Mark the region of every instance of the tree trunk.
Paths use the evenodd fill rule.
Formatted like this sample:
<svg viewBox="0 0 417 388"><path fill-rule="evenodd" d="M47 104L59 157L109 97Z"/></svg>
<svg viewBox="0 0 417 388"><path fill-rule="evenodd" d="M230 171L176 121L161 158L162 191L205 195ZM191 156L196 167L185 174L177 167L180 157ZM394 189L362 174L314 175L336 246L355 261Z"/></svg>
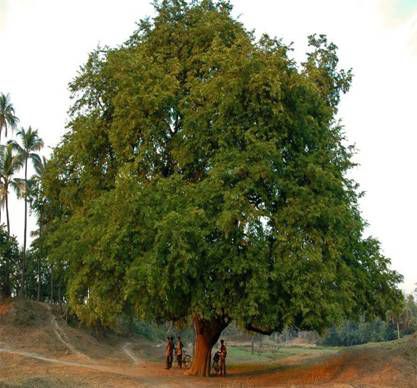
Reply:
<svg viewBox="0 0 417 388"><path fill-rule="evenodd" d="M25 184L24 203L25 207L24 208L24 233L22 263L22 280L21 278L22 284L22 295L25 295L25 280L26 258L26 254L27 232L27 193L28 189L27 172L27 164L28 160L26 156L25 161Z"/></svg>
<svg viewBox="0 0 417 388"><path fill-rule="evenodd" d="M400 338L400 332L398 319L396 323L397 329L397 336L399 340Z"/></svg>
<svg viewBox="0 0 417 388"><path fill-rule="evenodd" d="M7 230L9 237L10 235L10 225L9 214L8 197L8 186L6 186L5 189L5 196L6 208L6 212Z"/></svg>
<svg viewBox="0 0 417 388"><path fill-rule="evenodd" d="M37 262L37 271L38 275L37 292L37 300L39 303L40 299L40 286L41 282L40 277L40 258L38 253Z"/></svg>
<svg viewBox="0 0 417 388"><path fill-rule="evenodd" d="M6 262L4 263L5 269L4 279L0 289L0 302L1 302L11 297L11 293L12 289L11 284L11 262L10 258L5 258Z"/></svg>
<svg viewBox="0 0 417 388"><path fill-rule="evenodd" d="M5 192L5 202L6 212L7 230L9 237L10 235L10 227L9 210L8 193L8 183L6 183L4 188ZM10 289L11 290L11 286ZM11 291L10 292L11 295Z"/></svg>
<svg viewBox="0 0 417 388"><path fill-rule="evenodd" d="M40 256L43 254L42 249L42 212L40 213L39 222L39 237L40 247L37 258L37 271L38 275L37 294L37 301L40 301L40 293L41 283L40 264Z"/></svg>
<svg viewBox="0 0 417 388"><path fill-rule="evenodd" d="M51 272L50 276L51 274L50 283L50 295L51 303L54 303L54 297L53 292L54 288L53 281L53 268L51 265Z"/></svg>
<svg viewBox="0 0 417 388"><path fill-rule="evenodd" d="M227 327L230 322L220 317L210 320L204 320L194 316L193 322L195 333L195 347L194 356L191 367L187 374L194 376L201 376L206 377L210 375L211 361L211 350L218 340L223 330Z"/></svg>
<svg viewBox="0 0 417 388"><path fill-rule="evenodd" d="M61 313L62 313L62 309L61 296L61 283L59 280L58 287L58 301L60 308Z"/></svg>
<svg viewBox="0 0 417 388"><path fill-rule="evenodd" d="M0 302L2 302L6 299L10 298L11 296L11 290L10 281L11 280L7 279L0 289Z"/></svg>

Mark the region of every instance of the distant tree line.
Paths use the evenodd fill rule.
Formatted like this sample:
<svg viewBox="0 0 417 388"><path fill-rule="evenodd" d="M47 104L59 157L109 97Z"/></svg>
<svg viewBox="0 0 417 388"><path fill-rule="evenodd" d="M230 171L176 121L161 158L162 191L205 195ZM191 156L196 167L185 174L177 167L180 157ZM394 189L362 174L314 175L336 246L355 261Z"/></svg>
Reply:
<svg viewBox="0 0 417 388"><path fill-rule="evenodd" d="M328 330L320 342L324 345L335 346L349 346L373 342L377 342L393 340L413 333L417 330L417 305L413 295L408 295L403 303L396 312L390 311L387 315L386 320L378 319L367 321L363 319L357 322L353 321L346 321L339 325L333 327Z"/></svg>
<svg viewBox="0 0 417 388"><path fill-rule="evenodd" d="M62 272L46 259L42 236L45 217L45 202L41 183L47 162L46 158L39 154L45 144L35 128L18 128L19 121L9 95L0 92L0 294L1 298L5 298L18 295L33 299L54 302L63 302L65 293ZM11 234L11 222L17 219L10 206L10 196L13 191L17 197L24 202L23 244L20 248L16 237ZM28 216L36 216L37 228L32 234L32 243L28 248ZM16 130L16 138L12 137Z"/></svg>

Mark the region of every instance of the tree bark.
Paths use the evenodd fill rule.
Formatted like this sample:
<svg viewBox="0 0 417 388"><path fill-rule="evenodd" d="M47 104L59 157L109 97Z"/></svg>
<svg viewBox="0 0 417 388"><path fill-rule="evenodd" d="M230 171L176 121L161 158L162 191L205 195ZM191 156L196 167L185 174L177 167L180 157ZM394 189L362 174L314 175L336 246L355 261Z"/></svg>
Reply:
<svg viewBox="0 0 417 388"><path fill-rule="evenodd" d="M54 297L53 292L54 290L53 279L54 281L53 276L53 268L51 265L51 271L50 276L51 274L50 283L50 295L51 303L54 303Z"/></svg>
<svg viewBox="0 0 417 388"><path fill-rule="evenodd" d="M60 311L62 312L61 293L61 283L59 280L58 287L58 303L60 307Z"/></svg>
<svg viewBox="0 0 417 388"><path fill-rule="evenodd" d="M193 322L195 333L194 356L191 367L187 374L189 375L206 377L210 375L211 361L211 350L218 340L223 330L227 327L230 322L229 320L222 317L215 318L211 320L204 320L198 317L194 317Z"/></svg>
<svg viewBox="0 0 417 388"><path fill-rule="evenodd" d="M26 254L27 232L27 193L28 189L27 172L27 165L28 159L26 156L25 161L25 184L24 203L25 207L24 208L24 240L23 245L22 266L22 276L21 280L22 284L22 294L24 297L25 293L25 281L26 259Z"/></svg>
<svg viewBox="0 0 417 388"><path fill-rule="evenodd" d="M7 230L9 237L10 235L10 225L9 214L8 197L8 186L6 186L5 189L5 196L6 208L6 212Z"/></svg>
<svg viewBox="0 0 417 388"><path fill-rule="evenodd" d="M11 262L10 258L5 258L6 262L4 263L5 267L4 281L3 282L0 289L0 300L1 302L11 297L11 293L12 289L11 284Z"/></svg>
<svg viewBox="0 0 417 388"><path fill-rule="evenodd" d="M40 258L38 254L37 261L37 272L38 276L37 289L37 300L39 303L40 299L40 286L41 282L40 277Z"/></svg>
<svg viewBox="0 0 417 388"><path fill-rule="evenodd" d="M6 299L7 299L11 297L11 290L10 279L7 279L0 289L0 302L2 302Z"/></svg>
<svg viewBox="0 0 417 388"><path fill-rule="evenodd" d="M37 292L37 301L40 301L40 293L41 283L40 264L40 256L41 256L43 252L42 251L42 212L40 213L39 222L39 239L40 245L37 260L37 271L38 275Z"/></svg>

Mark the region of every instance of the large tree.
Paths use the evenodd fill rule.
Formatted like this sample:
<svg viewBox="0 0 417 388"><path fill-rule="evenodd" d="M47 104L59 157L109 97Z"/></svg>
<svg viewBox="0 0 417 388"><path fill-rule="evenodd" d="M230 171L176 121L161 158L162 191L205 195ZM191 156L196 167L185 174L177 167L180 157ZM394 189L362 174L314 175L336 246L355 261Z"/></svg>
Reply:
<svg viewBox="0 0 417 388"><path fill-rule="evenodd" d="M68 265L69 302L78 316L89 324L111 325L122 310L133 311L142 319L182 323L193 322L196 335L195 352L191 375L209 374L211 349L231 320L244 328L261 333L270 333L288 326L319 330L342 318L361 315L381 315L401 296L396 287L401 277L389 269L389 260L382 256L377 241L363 236L364 224L359 212L357 184L346 175L352 164L352 149L345 144L342 128L335 119L340 96L349 89L351 73L339 69L335 46L323 36L311 36L306 61L299 65L292 59L290 48L278 40L263 36L258 40L231 16L231 5L227 2L170 0L157 3L155 19L141 21L138 29L125 44L115 49L96 49L71 85L74 99L69 130L49 162L44 181L49 206L48 237L48 256Z"/></svg>

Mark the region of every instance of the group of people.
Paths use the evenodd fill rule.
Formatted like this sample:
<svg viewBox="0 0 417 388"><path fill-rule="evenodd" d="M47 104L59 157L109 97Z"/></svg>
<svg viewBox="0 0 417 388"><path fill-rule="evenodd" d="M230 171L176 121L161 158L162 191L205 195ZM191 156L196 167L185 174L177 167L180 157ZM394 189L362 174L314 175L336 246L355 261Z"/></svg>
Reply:
<svg viewBox="0 0 417 388"><path fill-rule="evenodd" d="M167 337L167 342L165 350L166 360L166 369L172 368L173 363L175 354L177 362L179 368L182 368L183 364L183 344L180 337L178 335L176 344L174 344L174 337L171 336ZM213 368L215 372L221 376L226 376L226 363L227 349L223 339L221 340L219 350L215 354L213 358Z"/></svg>
<svg viewBox="0 0 417 388"><path fill-rule="evenodd" d="M166 369L170 369L172 366L174 359L174 354L175 354L177 362L179 368L182 368L183 346L183 344L180 336L178 336L176 345L175 343L174 345L174 337L170 336L172 337L167 337L166 354Z"/></svg>

